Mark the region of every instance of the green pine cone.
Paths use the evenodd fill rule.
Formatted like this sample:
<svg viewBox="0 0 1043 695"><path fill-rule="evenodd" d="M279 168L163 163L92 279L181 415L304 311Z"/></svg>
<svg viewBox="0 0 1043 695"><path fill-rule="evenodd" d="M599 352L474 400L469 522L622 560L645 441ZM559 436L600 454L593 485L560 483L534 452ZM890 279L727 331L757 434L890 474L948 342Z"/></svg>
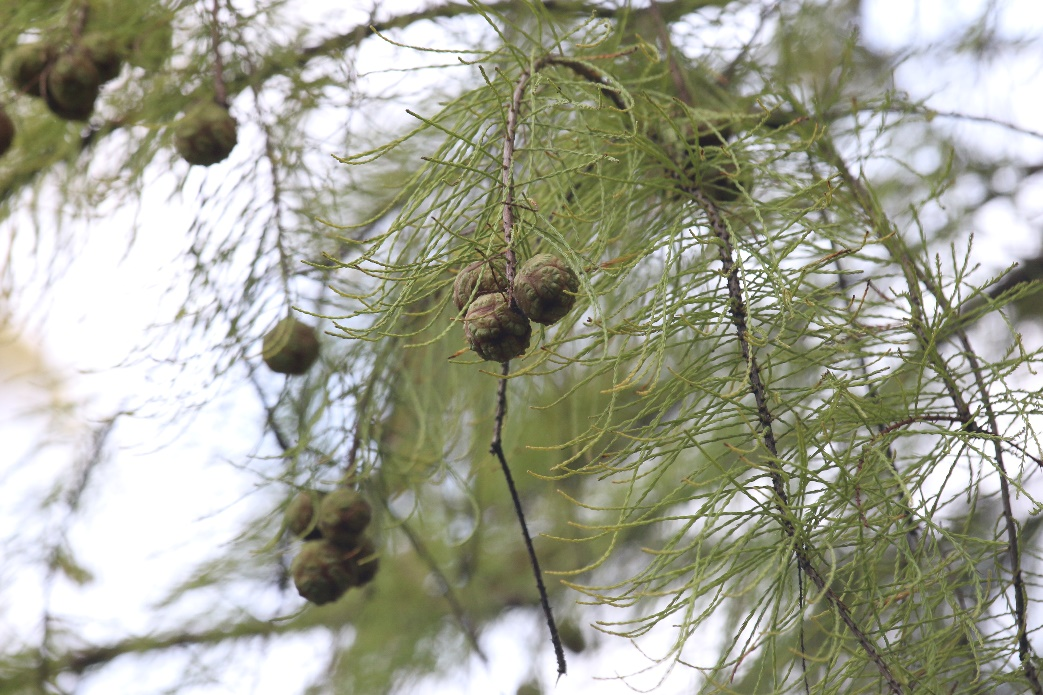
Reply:
<svg viewBox="0 0 1043 695"><path fill-rule="evenodd" d="M484 360L506 362L523 354L529 345L532 331L531 326L527 318L509 307L504 296L498 293L493 293L480 296L473 301L464 319L465 335L471 348Z"/></svg>
<svg viewBox="0 0 1043 695"><path fill-rule="evenodd" d="M317 515L318 508L325 494L312 490L302 490L290 501L285 510L286 529L294 536L308 540L316 539L322 537L317 528Z"/></svg>
<svg viewBox="0 0 1043 695"><path fill-rule="evenodd" d="M479 296L496 292L506 292L507 288L506 273L506 259L500 254L487 259L481 260L468 265L459 272L454 283L453 293L454 301L458 309L462 310Z"/></svg>
<svg viewBox="0 0 1043 695"><path fill-rule="evenodd" d="M514 298L526 317L535 322L546 325L551 325L566 315L573 307L579 287L578 276L560 259L552 254L538 254L527 261L518 269L514 282Z"/></svg>
<svg viewBox="0 0 1043 695"><path fill-rule="evenodd" d="M13 142L16 130L13 121L4 109L0 106L0 158L10 149Z"/></svg>
<svg viewBox="0 0 1043 695"><path fill-rule="evenodd" d="M2 66L2 72L13 90L36 97L43 97L45 92L43 85L43 76L49 65L53 63L56 56L56 49L45 41L18 45L4 54Z"/></svg>
<svg viewBox="0 0 1043 695"><path fill-rule="evenodd" d="M306 541L291 564L290 571L299 594L309 602L320 605L336 601L350 588L358 584L358 566L347 551L325 540Z"/></svg>
<svg viewBox="0 0 1043 695"><path fill-rule="evenodd" d="M319 357L320 345L314 328L292 317L286 317L264 336L262 344L262 357L266 365L274 372L289 375L301 375L307 372Z"/></svg>
<svg viewBox="0 0 1043 695"><path fill-rule="evenodd" d="M380 563L375 544L368 536L362 536L359 541L353 560L357 567L357 586L364 586L373 580L378 572Z"/></svg>
<svg viewBox="0 0 1043 695"><path fill-rule="evenodd" d="M237 122L224 107L212 101L202 101L192 107L176 125L174 131L174 144L177 151L189 164L208 166L224 160L231 152L237 143Z"/></svg>
<svg viewBox="0 0 1043 695"><path fill-rule="evenodd" d="M372 519L372 507L363 497L353 490L346 488L339 488L326 496L319 505L318 514L318 528L323 538L344 548L355 548L362 534Z"/></svg>
<svg viewBox="0 0 1043 695"><path fill-rule="evenodd" d="M121 46L119 42L102 34L93 33L84 36L82 43L97 71L101 82L104 83L114 79L119 75L123 61Z"/></svg>
<svg viewBox="0 0 1043 695"><path fill-rule="evenodd" d="M92 112L100 89L101 79L89 53L82 47L74 46L56 59L47 76L46 83L46 100L48 107L54 114L63 119L77 121L87 120Z"/></svg>

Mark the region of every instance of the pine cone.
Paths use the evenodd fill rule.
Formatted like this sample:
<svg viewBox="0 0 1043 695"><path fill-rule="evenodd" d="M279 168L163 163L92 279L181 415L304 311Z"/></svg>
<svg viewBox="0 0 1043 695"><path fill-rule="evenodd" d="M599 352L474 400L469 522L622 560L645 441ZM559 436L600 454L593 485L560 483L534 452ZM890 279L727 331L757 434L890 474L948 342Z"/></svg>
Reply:
<svg viewBox="0 0 1043 695"><path fill-rule="evenodd" d="M190 164L208 166L224 160L231 152L237 143L237 122L224 107L212 101L202 101L193 106L176 125L174 131L174 145L178 153Z"/></svg>
<svg viewBox="0 0 1043 695"><path fill-rule="evenodd" d="M274 372L290 375L301 375L307 372L318 358L320 347L314 328L292 317L287 317L279 322L275 327L264 336L262 346L262 356L266 365Z"/></svg>
<svg viewBox="0 0 1043 695"><path fill-rule="evenodd" d="M575 622L570 619L566 619L558 624L558 634L562 644L568 649L578 654L586 650L586 640L581 629Z"/></svg>
<svg viewBox="0 0 1043 695"><path fill-rule="evenodd" d="M357 567L357 586L364 586L373 580L378 572L380 563L375 544L368 536L362 536L356 549L357 551L353 559Z"/></svg>
<svg viewBox="0 0 1043 695"><path fill-rule="evenodd" d="M13 90L36 97L43 97L45 93L43 82L43 76L49 65L53 63L56 56L56 49L45 41L26 44L21 44L7 52L4 56L2 67L3 74Z"/></svg>
<svg viewBox="0 0 1043 695"><path fill-rule="evenodd" d="M101 82L104 83L114 79L119 75L123 60L121 48L119 42L114 39L98 33L94 33L84 36L82 43L97 71Z"/></svg>
<svg viewBox="0 0 1043 695"><path fill-rule="evenodd" d="M300 551L291 564L290 571L299 594L308 601L318 605L329 603L337 600L350 588L358 584L358 567L353 558L353 554L325 540L316 540L304 543Z"/></svg>
<svg viewBox="0 0 1043 695"><path fill-rule="evenodd" d="M484 360L505 362L523 354L529 345L532 330L528 319L510 308L505 298L499 292L480 296L473 301L464 319L465 335L472 349Z"/></svg>
<svg viewBox="0 0 1043 695"><path fill-rule="evenodd" d="M579 287L579 282L575 273L559 258L550 254L538 254L526 262L519 268L514 281L514 299L527 318L540 324L551 325L566 315L574 305Z"/></svg>
<svg viewBox="0 0 1043 695"><path fill-rule="evenodd" d="M339 488L326 496L321 502L318 512L318 528L323 538L344 548L353 548L357 546L360 537L372 519L372 506L355 491L347 488Z"/></svg>
<svg viewBox="0 0 1043 695"><path fill-rule="evenodd" d="M458 309L462 310L478 297L489 293L500 292L505 293L507 289L506 270L506 259L501 255L497 255L487 259L481 260L468 265L459 272L454 283L453 293L454 301Z"/></svg>
<svg viewBox="0 0 1043 695"><path fill-rule="evenodd" d="M302 490L290 501L285 510L285 521L287 530L294 536L308 540L321 539L321 534L317 528L317 510L325 494L312 490Z"/></svg>
<svg viewBox="0 0 1043 695"><path fill-rule="evenodd" d="M100 89L101 79L89 53L82 47L74 46L57 58L47 75L45 96L48 107L54 114L65 120L80 121L87 120L92 112Z"/></svg>

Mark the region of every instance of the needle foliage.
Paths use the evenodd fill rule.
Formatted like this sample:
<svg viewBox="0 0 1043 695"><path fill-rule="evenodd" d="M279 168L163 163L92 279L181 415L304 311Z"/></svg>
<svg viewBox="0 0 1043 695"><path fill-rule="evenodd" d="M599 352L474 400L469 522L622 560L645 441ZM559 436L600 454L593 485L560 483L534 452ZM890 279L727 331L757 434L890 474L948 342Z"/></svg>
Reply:
<svg viewBox="0 0 1043 695"><path fill-rule="evenodd" d="M997 198L1016 202L1038 168L1017 151L981 148L953 126L973 123L1038 151L1041 135L932 108L902 88L903 70L1023 48L1021 41L980 28L1005 11L991 4L940 41L890 51L865 38L872 2L733 1L436 3L417 12L386 10L342 29L296 21L296 2L232 3L154 3L140 16L104 17L115 36L166 26L173 40L149 47L106 88L87 124L58 122L42 101L7 91L19 136L0 168L9 257L27 253L38 266L3 270L5 298L56 282L38 249L59 248L97 206L134 207L156 186L193 211L170 293L172 313L159 319L148 344L179 395L173 417L203 411L220 387L237 388L261 413L245 477L256 483L253 513L234 544L186 569L154 612L161 629L93 643L55 622L11 642L0 662L0 693L72 692L125 658L142 670L164 658L183 667L170 692L226 681L228 663L303 635L322 645L322 664L297 685L312 693L413 692L500 660L489 637L512 627L526 677L552 687L555 658L657 693L1043 693L1040 678L1039 425L1039 334L1004 307L1031 294L1031 282L989 295L1003 271L978 268L977 211ZM505 365L482 361L467 346L452 291L456 274L469 263L505 254L508 271L539 252L557 255L579 278L575 307L554 326L535 326L528 351ZM373 582L328 606L303 606L285 572L299 545L285 534L282 509L301 489L329 489L351 485L371 502L380 569ZM228 102L240 130L232 156L205 171L180 161L172 149L173 122L204 94ZM318 329L322 356L303 376L273 376L260 359L261 336L290 313ZM23 3L0 18L4 50L69 21L77 3ZM64 535L42 561L48 581L91 581ZM76 514L90 475L61 483L46 509ZM544 607L515 517L523 509L546 590ZM97 447L78 470L116 466ZM1011 187L996 188L997 172L1014 173ZM143 244L141 223L127 243Z"/></svg>

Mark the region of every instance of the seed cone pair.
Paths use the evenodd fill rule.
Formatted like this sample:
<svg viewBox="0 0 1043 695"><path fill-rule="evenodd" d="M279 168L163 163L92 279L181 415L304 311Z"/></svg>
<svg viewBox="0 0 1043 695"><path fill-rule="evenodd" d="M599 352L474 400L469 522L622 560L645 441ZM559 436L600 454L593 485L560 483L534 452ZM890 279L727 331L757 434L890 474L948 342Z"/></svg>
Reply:
<svg viewBox="0 0 1043 695"><path fill-rule="evenodd" d="M507 298L506 261L500 256L468 265L459 274L454 285L454 299L458 308L467 310L464 320L465 335L471 348L484 360L505 362L523 354L529 347L532 330L530 320L550 326L567 314L574 304L579 285L577 276L562 260L550 254L538 254L521 265L515 276L513 290L517 310L509 306Z"/></svg>
<svg viewBox="0 0 1043 695"><path fill-rule="evenodd" d="M16 91L32 96L44 98L51 111L61 118L68 120L86 120L92 112L102 84L117 77L122 64L122 56L115 41L93 32L64 50L53 44L42 41L18 45L5 55L2 68L5 78Z"/></svg>
<svg viewBox="0 0 1043 695"><path fill-rule="evenodd" d="M345 548L324 540L306 541L291 564L291 574L300 596L310 602L319 605L334 602L343 596L350 588L362 586L372 580L378 568L375 545L367 538L354 548Z"/></svg>
<svg viewBox="0 0 1043 695"><path fill-rule="evenodd" d="M237 144L237 122L225 107L213 101L200 101L189 109L174 127L174 144L177 151L186 161L193 165L210 166L226 159Z"/></svg>
<svg viewBox="0 0 1043 695"><path fill-rule="evenodd" d="M364 532L372 517L372 509L368 502L352 489L340 488L328 494L302 490L289 504L286 511L286 527L292 533L307 540L291 564L291 574L300 595L307 600L318 605L336 601L350 588L362 586L372 581L380 567L375 544Z"/></svg>
<svg viewBox="0 0 1043 695"><path fill-rule="evenodd" d="M320 347L315 328L292 317L286 317L264 336L262 343L262 357L266 365L274 372L290 375L301 375L307 372L319 357Z"/></svg>

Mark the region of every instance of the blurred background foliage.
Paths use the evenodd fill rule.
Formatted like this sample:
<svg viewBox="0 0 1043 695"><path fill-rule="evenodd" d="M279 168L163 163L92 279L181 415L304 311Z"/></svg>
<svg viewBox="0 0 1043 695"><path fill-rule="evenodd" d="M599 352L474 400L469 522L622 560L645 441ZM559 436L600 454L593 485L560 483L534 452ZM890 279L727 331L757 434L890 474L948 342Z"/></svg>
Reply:
<svg viewBox="0 0 1043 695"><path fill-rule="evenodd" d="M4 264L0 276L6 384L46 371L28 337L48 330L48 294L79 261L86 229L167 283L149 326L120 368L148 376L110 412L70 429L76 408L52 376L42 404L9 392L11 419L51 416L35 444L4 473L15 480L58 440L75 454L35 497L22 499L3 547L5 589L25 592L25 576L39 577L42 591L1 636L0 693L92 692L127 670L157 692L217 692L267 660L300 672L289 687L308 693L462 692L470 672L503 664L505 631L511 655L499 691L553 689L553 658L511 500L491 448L500 368L468 353L450 293L459 268L503 249L503 141L513 92L525 75L513 174L516 254L557 253L581 278L577 307L555 327L536 327L529 352L511 364L504 441L571 665L664 692L1038 692L1038 635L1039 328L1034 322L1034 262L994 252L1037 253L1038 211L1031 202L1043 154L1040 132L988 115L988 84L1000 66L1039 65L1040 37L1020 32L1018 5L989 2L940 15L937 33L873 35L888 2L715 0L382 4L365 17L297 2L27 1L0 8L0 53L43 38L66 45L95 30L125 47L125 65L103 88L88 121L66 122L8 84L2 102L17 128L13 147L0 160ZM163 578L137 629L99 631L74 599L113 568L93 567L90 528L77 520L120 496L105 489L137 420L187 432L216 417L216 438L250 412L249 447L206 451L248 482L234 537ZM281 511L300 489L328 490L347 479L371 500L381 567L375 582L326 607L305 606L287 573L299 542L285 536ZM226 94L239 139L229 158L209 168L187 166L172 149L174 124L193 103ZM261 337L291 311L320 330L321 358L303 377L274 376L261 362ZM1009 247L982 212L999 206L1025 243ZM304 636L320 656L301 668L283 647ZM167 434L147 443L158 451L173 445ZM567 679L558 688L607 687ZM173 263L153 252L159 234ZM818 587L800 558L826 579Z"/></svg>

